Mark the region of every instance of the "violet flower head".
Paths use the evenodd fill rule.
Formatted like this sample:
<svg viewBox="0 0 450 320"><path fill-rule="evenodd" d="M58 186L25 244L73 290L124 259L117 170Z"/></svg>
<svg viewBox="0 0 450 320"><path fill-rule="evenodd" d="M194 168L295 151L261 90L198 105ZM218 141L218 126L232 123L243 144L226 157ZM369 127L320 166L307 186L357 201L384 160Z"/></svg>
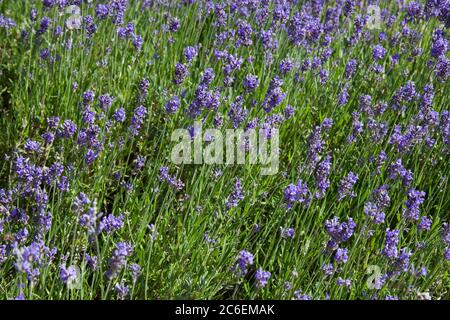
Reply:
<svg viewBox="0 0 450 320"><path fill-rule="evenodd" d="M305 182L304 184L302 180L298 180L297 184L291 184L287 186L284 190L284 200L286 203L288 209L291 209L294 204L297 203L305 203L307 204L309 200L308 196L309 192L307 184Z"/></svg>
<svg viewBox="0 0 450 320"><path fill-rule="evenodd" d="M403 216L408 220L416 221L419 220L419 216L420 212L419 206L424 202L425 198L425 192L416 190L411 188L408 192L408 198L406 202L406 207L403 212Z"/></svg>
<svg viewBox="0 0 450 320"><path fill-rule="evenodd" d="M240 276L244 276L248 271L248 267L254 264L254 256L249 251L243 250L239 252L237 260L237 264L233 267L233 269L236 275Z"/></svg>
<svg viewBox="0 0 450 320"><path fill-rule="evenodd" d="M399 236L399 230L393 230L387 229L386 231L386 235L384 247L382 251L383 255L390 259L396 258L398 254Z"/></svg>
<svg viewBox="0 0 450 320"><path fill-rule="evenodd" d="M259 83L258 77L254 75L250 74L246 75L243 82L243 86L246 93L250 93L252 92L258 87Z"/></svg>
<svg viewBox="0 0 450 320"><path fill-rule="evenodd" d="M358 176L352 172L349 172L341 181L338 190L338 201L342 201L345 197L349 197L351 198L356 196L356 194L353 190L354 185L355 185L358 180Z"/></svg>
<svg viewBox="0 0 450 320"><path fill-rule="evenodd" d="M270 280L271 274L269 271L265 271L260 268L261 269L258 269L255 275L256 280L256 284L257 288L261 288L265 287L268 283L269 278Z"/></svg>
<svg viewBox="0 0 450 320"><path fill-rule="evenodd" d="M241 200L245 198L244 197L242 185L240 179L237 177L235 177L235 182L232 189L231 193L228 198L226 202L226 206L228 210L229 209L233 207L236 207Z"/></svg>
<svg viewBox="0 0 450 320"><path fill-rule="evenodd" d="M166 113L171 114L175 113L178 109L180 105L180 101L177 95L174 95L172 99L171 99L165 104L164 108L166 112Z"/></svg>
<svg viewBox="0 0 450 320"><path fill-rule="evenodd" d="M328 233L331 237L333 241L337 244L347 241L353 234L356 228L356 224L353 219L349 217L346 222L340 222L338 217L334 217L333 219L325 221L325 227Z"/></svg>
<svg viewBox="0 0 450 320"><path fill-rule="evenodd" d="M379 45L377 45L373 48L372 52L372 56L375 61L377 61L383 59L385 56L387 51L386 50L383 46Z"/></svg>
<svg viewBox="0 0 450 320"><path fill-rule="evenodd" d="M110 279L116 276L123 268L126 264L128 256L129 258L133 253L133 249L132 245L127 242L119 242L113 251L112 256L109 262L110 268L105 275Z"/></svg>

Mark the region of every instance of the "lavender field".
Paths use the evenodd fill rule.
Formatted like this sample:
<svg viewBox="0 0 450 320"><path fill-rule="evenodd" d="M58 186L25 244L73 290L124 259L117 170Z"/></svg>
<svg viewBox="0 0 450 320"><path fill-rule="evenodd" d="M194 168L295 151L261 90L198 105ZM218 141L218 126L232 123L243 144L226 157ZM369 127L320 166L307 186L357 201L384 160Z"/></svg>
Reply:
<svg viewBox="0 0 450 320"><path fill-rule="evenodd" d="M365 299L450 299L450 174L449 52L450 2L446 0L403 1L305 0L0 0L0 299ZM227 150L228 133L236 133L236 149ZM178 152L181 143L190 147Z"/></svg>

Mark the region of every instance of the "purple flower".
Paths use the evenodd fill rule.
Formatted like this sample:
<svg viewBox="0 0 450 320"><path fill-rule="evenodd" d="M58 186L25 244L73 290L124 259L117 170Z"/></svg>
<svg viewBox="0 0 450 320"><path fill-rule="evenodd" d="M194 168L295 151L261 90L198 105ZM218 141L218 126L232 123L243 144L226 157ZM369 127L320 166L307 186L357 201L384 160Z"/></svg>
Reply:
<svg viewBox="0 0 450 320"><path fill-rule="evenodd" d="M330 182L328 178L331 168L331 157L327 155L323 161L319 163L315 172L316 184L316 186L318 190L315 195L316 198L321 199L325 196L325 193L329 186L330 186Z"/></svg>
<svg viewBox="0 0 450 320"><path fill-rule="evenodd" d="M352 172L349 172L341 181L338 190L338 201L340 201L346 197L352 197L356 196L355 192L352 190L354 185L355 185L358 180L358 176Z"/></svg>
<svg viewBox="0 0 450 320"><path fill-rule="evenodd" d="M114 231L119 230L123 227L124 224L123 219L123 215L121 214L117 217L113 216L115 215L109 214L111 215L106 216L100 221L98 229L98 233L104 232L108 234L112 234Z"/></svg>
<svg viewBox="0 0 450 320"><path fill-rule="evenodd" d="M245 119L247 115L247 110L243 108L243 100L242 96L238 96L234 102L230 104L230 109L228 112L228 116L232 122L233 128L237 128Z"/></svg>
<svg viewBox="0 0 450 320"><path fill-rule="evenodd" d="M138 52L140 52L143 44L143 40L142 36L138 35L135 35L133 39L133 43L132 41L134 47L135 47Z"/></svg>
<svg viewBox="0 0 450 320"><path fill-rule="evenodd" d="M280 63L279 69L281 74L286 74L290 71L291 71L294 66L293 62L289 59L283 59Z"/></svg>
<svg viewBox="0 0 450 320"><path fill-rule="evenodd" d="M184 55L187 61L190 62L197 56L197 49L194 47L188 46L184 51Z"/></svg>
<svg viewBox="0 0 450 320"><path fill-rule="evenodd" d="M325 69L321 69L319 73L320 81L321 85L324 85L327 81L329 76L329 72Z"/></svg>
<svg viewBox="0 0 450 320"><path fill-rule="evenodd" d="M379 45L377 45L373 48L372 52L372 56L375 61L376 61L380 60L384 58L386 54L386 50L383 46Z"/></svg>
<svg viewBox="0 0 450 320"><path fill-rule="evenodd" d="M286 239L290 239L294 238L295 234L295 229L291 228L281 228L281 237Z"/></svg>
<svg viewBox="0 0 450 320"><path fill-rule="evenodd" d="M180 25L180 20L176 17L172 17L169 22L169 30L174 33L179 29Z"/></svg>
<svg viewBox="0 0 450 320"><path fill-rule="evenodd" d="M93 161L97 158L98 154L97 154L92 150L90 148L84 157L85 162L88 166L93 163Z"/></svg>
<svg viewBox="0 0 450 320"><path fill-rule="evenodd" d="M450 261L450 248L446 248L444 251L444 256L445 260Z"/></svg>
<svg viewBox="0 0 450 320"><path fill-rule="evenodd" d="M97 268L97 262L98 260L96 256L91 256L88 254L85 255L85 260L87 264L92 270L96 270Z"/></svg>
<svg viewBox="0 0 450 320"><path fill-rule="evenodd" d="M104 19L108 17L110 13L110 9L108 5L106 4L98 4L95 9L95 11L97 18L101 20Z"/></svg>
<svg viewBox="0 0 450 320"><path fill-rule="evenodd" d="M431 49L431 56L435 58L438 58L445 55L448 50L448 41L440 34L438 34L434 36L434 38Z"/></svg>
<svg viewBox="0 0 450 320"><path fill-rule="evenodd" d="M142 273L141 267L136 263L135 263L130 266L130 269L133 283L135 283L141 275Z"/></svg>
<svg viewBox="0 0 450 320"><path fill-rule="evenodd" d="M247 273L248 269L247 268L251 265L253 265L254 256L250 252L244 250L240 251L237 260L237 264L233 269L237 276L243 276Z"/></svg>
<svg viewBox="0 0 450 320"><path fill-rule="evenodd" d="M29 139L26 142L24 147L26 151L31 152L39 152L41 146L39 142Z"/></svg>
<svg viewBox="0 0 450 320"><path fill-rule="evenodd" d="M348 249L344 248L338 248L335 253L334 256L334 260L338 263L343 263L345 264L348 260Z"/></svg>
<svg viewBox="0 0 450 320"><path fill-rule="evenodd" d="M252 41L251 36L252 38L252 32L253 32L250 24L243 20L240 20L237 25L237 33L238 39L236 43L237 46L244 45L242 46L248 47L252 45Z"/></svg>
<svg viewBox="0 0 450 320"><path fill-rule="evenodd" d="M73 266L66 267L64 266L60 266L60 278L63 284L71 285L72 284L76 281L78 276L77 273L77 269Z"/></svg>
<svg viewBox="0 0 450 320"><path fill-rule="evenodd" d="M334 270L335 272L334 267L332 263L327 263L329 264L326 264L322 266L322 270L326 276L331 276L332 274L333 276Z"/></svg>
<svg viewBox="0 0 450 320"><path fill-rule="evenodd" d="M124 122L126 117L125 110L123 107L120 107L114 112L113 117L115 121L120 122Z"/></svg>
<svg viewBox="0 0 450 320"><path fill-rule="evenodd" d="M215 76L213 69L209 68L207 68L203 73L201 80L201 84L204 85L209 86L214 78Z"/></svg>
<svg viewBox="0 0 450 320"><path fill-rule="evenodd" d="M65 120L63 123L62 128L62 130L59 135L65 138L69 138L74 135L77 130L77 126L76 125L73 121L69 120Z"/></svg>
<svg viewBox="0 0 450 320"><path fill-rule="evenodd" d="M418 226L418 230L421 231L427 231L431 229L432 221L427 216L423 216L420 221L419 225Z"/></svg>
<svg viewBox="0 0 450 320"><path fill-rule="evenodd" d="M271 276L271 274L269 271L265 271L260 268L261 269L258 269L255 275L256 280L257 280L256 284L257 288L262 288L266 286Z"/></svg>
<svg viewBox="0 0 450 320"><path fill-rule="evenodd" d="M232 189L231 193L228 198L226 202L226 207L229 209L233 207L236 207L241 200L244 199L244 196L242 187L240 179L237 177L235 177L235 182Z"/></svg>
<svg viewBox="0 0 450 320"><path fill-rule="evenodd" d="M420 211L419 206L424 202L425 196L425 192L416 190L411 188L408 192L408 198L406 202L406 209L404 209L403 214L404 217L409 220L417 221L419 218Z"/></svg>
<svg viewBox="0 0 450 320"><path fill-rule="evenodd" d="M449 222L445 222L444 224L443 222L442 239L443 243L448 246L450 246L450 224Z"/></svg>
<svg viewBox="0 0 450 320"><path fill-rule="evenodd" d="M383 255L384 255L390 259L396 258L398 254L399 234L399 230L391 230L387 229L386 232L386 237L384 247L382 251Z"/></svg>
<svg viewBox="0 0 450 320"><path fill-rule="evenodd" d="M129 127L130 132L133 136L137 136L139 133L141 127L144 122L145 118L147 114L147 109L143 106L142 105L135 108L133 116L131 119L131 123Z"/></svg>
<svg viewBox="0 0 450 320"><path fill-rule="evenodd" d="M331 220L325 220L325 227L327 232L335 243L339 243L347 241L353 234L356 227L356 224L351 217L348 218L347 222L340 222L338 217L335 217Z"/></svg>
<svg viewBox="0 0 450 320"><path fill-rule="evenodd" d="M268 113L282 102L286 96L286 94L282 91L281 86L283 83L282 79L277 76L275 76L272 80L269 85L268 91L266 93L263 105L264 110Z"/></svg>
<svg viewBox="0 0 450 320"><path fill-rule="evenodd" d="M307 204L309 200L308 196L309 192L307 184L305 182L304 184L302 180L299 180L295 186L295 184L291 184L287 186L284 190L284 201L286 202L287 206L288 209L292 208L292 206L296 203L305 203Z"/></svg>
<svg viewBox="0 0 450 320"><path fill-rule="evenodd" d="M145 164L145 160L146 160L144 156L138 155L135 160L135 170L139 170L143 168Z"/></svg>
<svg viewBox="0 0 450 320"><path fill-rule="evenodd" d="M51 19L47 17L44 16L40 22L39 27L39 29L37 31L37 35L40 36L44 34L48 29L50 24L51 24Z"/></svg>
<svg viewBox="0 0 450 320"><path fill-rule="evenodd" d="M106 94L104 95L100 95L98 99L101 107L103 111L105 111L112 106L113 99L110 95Z"/></svg>
<svg viewBox="0 0 450 320"><path fill-rule="evenodd" d="M184 184L181 180L177 179L175 175L174 176L170 176L168 167L163 166L162 168L161 166L159 173L159 177L158 177L160 181L164 181L168 183L173 187L176 189L174 190L179 190L183 189L184 185Z"/></svg>
<svg viewBox="0 0 450 320"><path fill-rule="evenodd" d="M286 119L288 119L292 117L295 112L295 108L291 105L287 105L285 109L284 110L284 115Z"/></svg>
<svg viewBox="0 0 450 320"><path fill-rule="evenodd" d="M413 179L413 175L411 170L407 170L403 165L401 159L397 159L396 162L392 163L388 170L389 172L389 177L390 179L394 179L397 177L401 177L403 185L407 187L411 184Z"/></svg>
<svg viewBox="0 0 450 320"><path fill-rule="evenodd" d="M175 66L175 76L173 80L173 81L176 85L180 85L184 80L186 76L187 76L189 72L187 67L185 64L177 63Z"/></svg>
<svg viewBox="0 0 450 320"><path fill-rule="evenodd" d="M338 102L339 106L342 106L347 104L349 96L349 94L347 90L348 88L348 83L346 83L343 88L341 92L339 93L338 98Z"/></svg>
<svg viewBox="0 0 450 320"><path fill-rule="evenodd" d="M123 268L126 264L127 258L133 254L133 249L132 245L127 242L120 242L116 244L116 248L114 250L112 254L112 256L109 262L110 268L106 273L107 277L111 279L112 278L116 276Z"/></svg>
<svg viewBox="0 0 450 320"><path fill-rule="evenodd" d="M115 286L115 289L118 294L120 300L124 300L128 295L129 294L129 290L128 286L126 286L122 281L121 283L117 283Z"/></svg>
<svg viewBox="0 0 450 320"><path fill-rule="evenodd" d="M243 85L245 92L250 93L252 92L258 87L259 83L258 77L254 75L250 74L249 74L245 76L243 83Z"/></svg>
<svg viewBox="0 0 450 320"><path fill-rule="evenodd" d="M166 113L170 114L175 113L178 109L180 105L180 101L177 95L174 95L173 98L166 103L164 108L166 112Z"/></svg>

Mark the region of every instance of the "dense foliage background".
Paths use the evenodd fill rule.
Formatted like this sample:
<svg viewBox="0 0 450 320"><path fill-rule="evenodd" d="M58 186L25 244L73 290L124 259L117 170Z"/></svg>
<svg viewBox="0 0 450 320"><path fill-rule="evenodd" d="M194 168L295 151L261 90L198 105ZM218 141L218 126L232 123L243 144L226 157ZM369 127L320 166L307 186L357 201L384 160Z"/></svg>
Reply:
<svg viewBox="0 0 450 320"><path fill-rule="evenodd" d="M235 0L231 1L71 0L0 0L0 297L4 299L157 299L164 298L385 299L450 298L450 199L448 186L450 133L448 35L449 1L355 1ZM203 120L203 128L258 128L269 137L279 129L279 172L274 175L260 175L261 165L176 165L169 160L174 143L170 138L174 129L187 128L195 138L194 120Z"/></svg>

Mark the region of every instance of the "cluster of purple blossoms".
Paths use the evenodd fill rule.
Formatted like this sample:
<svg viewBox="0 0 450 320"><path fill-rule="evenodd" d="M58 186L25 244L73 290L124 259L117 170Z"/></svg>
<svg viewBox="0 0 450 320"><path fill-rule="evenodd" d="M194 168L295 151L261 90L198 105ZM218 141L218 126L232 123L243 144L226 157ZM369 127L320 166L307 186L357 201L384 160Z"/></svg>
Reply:
<svg viewBox="0 0 450 320"><path fill-rule="evenodd" d="M118 283L115 285L115 289L117 293L120 300L125 300L125 299L129 294L129 289L127 285L122 281L123 282Z"/></svg>
<svg viewBox="0 0 450 320"><path fill-rule="evenodd" d="M234 273L238 276L243 276L247 274L249 266L253 265L254 261L254 256L249 251L243 250L239 252L237 260L237 263L233 268Z"/></svg>
<svg viewBox="0 0 450 320"><path fill-rule="evenodd" d="M303 203L308 204L309 202L309 192L307 184L305 182L304 184L302 180L298 180L297 184L291 184L287 186L284 190L284 200L286 203L288 209L291 209L294 204L297 203Z"/></svg>
<svg viewBox="0 0 450 320"><path fill-rule="evenodd" d="M386 50L383 46L379 45L377 45L373 48L372 52L372 56L375 61L377 61L383 59L385 56L387 51Z"/></svg>
<svg viewBox="0 0 450 320"><path fill-rule="evenodd" d="M450 261L450 224L449 222L445 222L444 224L443 222L442 239L443 243L446 247L444 251L444 256L445 260Z"/></svg>
<svg viewBox="0 0 450 320"><path fill-rule="evenodd" d="M173 33L177 32L180 26L180 22L179 18L175 17L171 17L169 23L169 31Z"/></svg>
<svg viewBox="0 0 450 320"><path fill-rule="evenodd" d="M397 159L394 163L391 164L388 170L390 179L395 179L399 176L402 180L402 182L405 187L409 187L411 184L413 180L413 175L412 171L407 169L403 166L402 161L401 159Z"/></svg>
<svg viewBox="0 0 450 320"><path fill-rule="evenodd" d="M337 263L341 263L345 264L348 260L348 249L346 248L337 248L334 254L334 261Z"/></svg>
<svg viewBox="0 0 450 320"><path fill-rule="evenodd" d="M298 46L306 46L318 41L323 31L323 27L318 18L311 15L305 11L301 11L294 14L288 23L288 27L287 31L289 40L293 45Z"/></svg>
<svg viewBox="0 0 450 320"><path fill-rule="evenodd" d="M257 270L255 276L257 283L256 281L256 286L257 288L261 288L265 287L268 283L269 278L270 280L271 274L269 271L262 270L261 268Z"/></svg>
<svg viewBox="0 0 450 320"><path fill-rule="evenodd" d="M106 276L110 279L114 277L125 267L127 260L133 253L133 249L132 245L127 242L118 242L114 250L111 258L109 262L110 268L106 273Z"/></svg>
<svg viewBox="0 0 450 320"><path fill-rule="evenodd" d="M351 143L354 143L359 135L363 132L364 123L360 120L360 113L356 111L353 112L352 113L352 133L347 137L347 141Z"/></svg>
<svg viewBox="0 0 450 320"><path fill-rule="evenodd" d="M354 185L355 185L358 180L358 175L354 174L353 172L349 172L341 181L338 190L338 201L342 201L345 197L354 197L357 195L356 194L353 190Z"/></svg>
<svg viewBox="0 0 450 320"><path fill-rule="evenodd" d="M227 199L225 204L227 209L229 209L233 207L236 207L241 200L245 198L244 197L242 185L240 179L237 177L235 177L235 180L231 193Z"/></svg>
<svg viewBox="0 0 450 320"><path fill-rule="evenodd" d="M334 248L340 243L347 241L353 234L356 227L356 224L351 217L348 218L347 222L340 222L338 217L334 217L333 219L325 221L325 227L327 232L331 238L327 245L328 248Z"/></svg>
<svg viewBox="0 0 450 320"><path fill-rule="evenodd" d="M322 129L320 126L316 126L313 130L308 139L308 147L307 145L308 151L307 160L310 167L313 169L315 168L320 159L320 154L322 153L325 142L322 138Z"/></svg>
<svg viewBox="0 0 450 320"><path fill-rule="evenodd" d="M43 240L38 240L31 243L30 245L22 247L13 246L13 254L17 260L14 264L17 271L25 274L30 282L36 282L40 274L40 269L43 268L53 261L54 257L56 253L56 248L51 249L45 245Z"/></svg>
<svg viewBox="0 0 450 320"><path fill-rule="evenodd" d="M243 20L240 20L237 25L237 37L236 46L238 47L242 45L243 46L248 47L252 45L252 32L253 34L252 28L250 24Z"/></svg>
<svg viewBox="0 0 450 320"><path fill-rule="evenodd" d="M186 47L184 51L184 55L187 61L190 62L197 56L198 52L198 51L196 47L195 47L190 46Z"/></svg>
<svg viewBox="0 0 450 320"><path fill-rule="evenodd" d="M422 216L418 225L418 230L421 231L429 231L431 229L432 223L431 219L430 218L426 216Z"/></svg>
<svg viewBox="0 0 450 320"><path fill-rule="evenodd" d="M323 161L319 163L317 167L315 172L316 184L317 191L314 196L318 199L322 199L325 195L326 190L327 190L330 185L330 181L328 177L330 173L331 169L331 158L328 154Z"/></svg>
<svg viewBox="0 0 450 320"><path fill-rule="evenodd" d="M123 219L123 215L121 214L117 217L116 217L112 214L108 214L110 215L105 216L100 222L98 226L98 233L102 233L103 232L108 234L112 234L114 231L119 230L123 227L124 223Z"/></svg>
<svg viewBox="0 0 450 320"><path fill-rule="evenodd" d="M250 93L252 92L258 87L259 83L258 77L254 75L250 74L248 75L246 75L243 81L243 85L245 92Z"/></svg>
<svg viewBox="0 0 450 320"><path fill-rule="evenodd" d="M180 190L184 188L184 183L180 180L175 177L177 176L170 176L168 167L163 166L163 167L160 168L158 177L160 181L166 182L170 185L176 190Z"/></svg>
<svg viewBox="0 0 450 320"><path fill-rule="evenodd" d="M265 112L269 113L277 106L283 101L286 96L286 94L282 91L281 87L283 83L283 80L277 76L275 76L272 80L269 85L268 91L266 93L264 101L263 106Z"/></svg>
<svg viewBox="0 0 450 320"><path fill-rule="evenodd" d="M244 101L242 96L238 96L232 104L231 102L230 108L228 112L228 116L232 123L233 128L238 128L241 123L246 119L248 110L243 107L243 105Z"/></svg>
<svg viewBox="0 0 450 320"><path fill-rule="evenodd" d="M403 212L403 216L408 220L414 221L418 221L419 219L420 211L419 206L424 202L425 198L425 192L416 190L411 188L408 192L408 198L406 202L406 207Z"/></svg>
<svg viewBox="0 0 450 320"><path fill-rule="evenodd" d="M175 113L178 109L180 105L180 101L178 97L179 96L174 95L172 99L171 99L165 104L164 109L167 112L165 113L171 114Z"/></svg>
<svg viewBox="0 0 450 320"><path fill-rule="evenodd" d="M364 208L364 213L371 219L374 224L380 224L384 223L385 219L385 214L383 210L388 207L389 207L390 203L390 198L388 193L389 185L383 185L373 190L372 195L373 200L365 203Z"/></svg>
<svg viewBox="0 0 450 320"><path fill-rule="evenodd" d="M279 69L281 74L286 74L290 71L291 71L294 66L292 60L288 59L284 59L280 62Z"/></svg>
<svg viewBox="0 0 450 320"><path fill-rule="evenodd" d="M60 278L62 283L67 285L71 285L72 284L76 281L78 276L77 271L77 269L73 266L66 267L65 265L61 265L60 268Z"/></svg>
<svg viewBox="0 0 450 320"><path fill-rule="evenodd" d="M142 105L135 108L134 113L131 119L131 122L129 128L130 133L134 136L138 136L141 127L144 122L145 118L147 114L147 109L143 106Z"/></svg>
<svg viewBox="0 0 450 320"><path fill-rule="evenodd" d="M342 89L338 96L338 104L339 106L343 106L347 104L349 96L348 89L349 86L347 82Z"/></svg>
<svg viewBox="0 0 450 320"><path fill-rule="evenodd" d="M399 236L399 230L391 230L387 229L386 232L386 237L384 247L382 251L383 255L390 259L395 258L396 258L398 254Z"/></svg>
<svg viewBox="0 0 450 320"><path fill-rule="evenodd" d="M175 66L175 75L173 81L176 85L180 85L184 81L186 77L189 73L188 68L185 64L177 63Z"/></svg>
<svg viewBox="0 0 450 320"><path fill-rule="evenodd" d="M4 16L0 14L0 28L10 29L16 26L16 22L12 19Z"/></svg>

